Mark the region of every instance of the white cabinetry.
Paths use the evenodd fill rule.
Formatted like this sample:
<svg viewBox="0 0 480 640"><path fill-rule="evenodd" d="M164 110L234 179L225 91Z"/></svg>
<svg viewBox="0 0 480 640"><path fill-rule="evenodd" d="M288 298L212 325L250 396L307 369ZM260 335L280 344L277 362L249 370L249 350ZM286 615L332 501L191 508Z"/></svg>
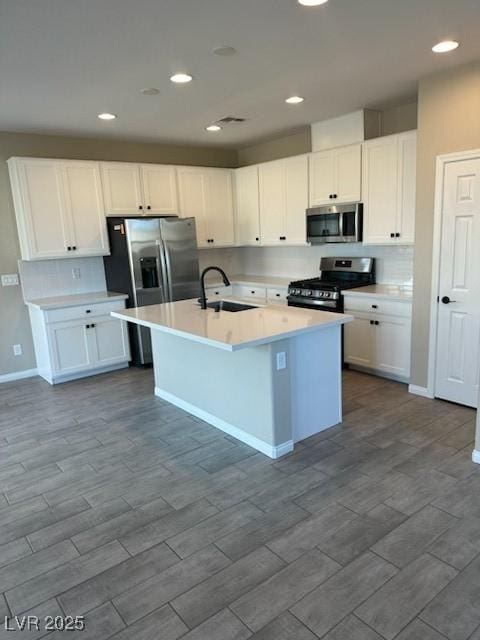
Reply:
<svg viewBox="0 0 480 640"><path fill-rule="evenodd" d="M411 303L407 301L400 301L378 300L377 296L365 297L359 297L345 293L345 313L354 316L354 321L344 326L344 360L351 365L371 370L376 373L401 380L408 381L410 374L411 316Z"/></svg>
<svg viewBox="0 0 480 640"><path fill-rule="evenodd" d="M125 304L123 300L57 309L46 311L30 304L29 308L39 375L52 384L128 366L130 355L127 326L125 322L113 318L109 315L111 311L117 311L124 308Z"/></svg>
<svg viewBox="0 0 480 640"><path fill-rule="evenodd" d="M309 160L310 172L310 191L309 200L310 206L356 202L361 200L361 156L362 152L360 144L356 144L310 154Z"/></svg>
<svg viewBox="0 0 480 640"><path fill-rule="evenodd" d="M308 156L304 155L271 162L259 165L260 238L263 245L296 244L306 244L306 216L305 212L308 206Z"/></svg>
<svg viewBox="0 0 480 640"><path fill-rule="evenodd" d="M232 170L224 169L193 167L178 167L177 171L179 191L180 213L181 217L195 217L196 221L198 247L222 247L234 245L234 226L232 180Z"/></svg>
<svg viewBox="0 0 480 640"><path fill-rule="evenodd" d="M104 193L106 214L122 216L135 215L178 215L178 203L175 167L168 165L142 164L141 165L121 162L101 163L103 189Z"/></svg>
<svg viewBox="0 0 480 640"><path fill-rule="evenodd" d="M260 245L260 222L259 199L259 185L258 166L254 165L234 170L235 186L235 230L236 244L240 246L255 245Z"/></svg>
<svg viewBox="0 0 480 640"><path fill-rule="evenodd" d="M363 174L364 228L364 244L412 244L414 240L416 183L416 157L417 135L415 131L374 139L363 144Z"/></svg>
<svg viewBox="0 0 480 640"><path fill-rule="evenodd" d="M22 259L29 260L108 255L109 251L105 220L99 166L97 162L65 160L55 160L32 158L11 158L8 162L20 243Z"/></svg>

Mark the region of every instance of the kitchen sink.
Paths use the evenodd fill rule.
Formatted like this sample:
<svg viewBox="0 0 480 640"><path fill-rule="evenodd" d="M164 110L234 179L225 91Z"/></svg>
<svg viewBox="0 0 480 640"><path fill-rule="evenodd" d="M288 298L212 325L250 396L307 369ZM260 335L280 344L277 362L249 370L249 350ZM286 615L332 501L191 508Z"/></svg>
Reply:
<svg viewBox="0 0 480 640"><path fill-rule="evenodd" d="M241 303L230 301L222 300L207 303L207 307L213 309L217 312L223 311L232 312L238 312L258 308L258 306Z"/></svg>

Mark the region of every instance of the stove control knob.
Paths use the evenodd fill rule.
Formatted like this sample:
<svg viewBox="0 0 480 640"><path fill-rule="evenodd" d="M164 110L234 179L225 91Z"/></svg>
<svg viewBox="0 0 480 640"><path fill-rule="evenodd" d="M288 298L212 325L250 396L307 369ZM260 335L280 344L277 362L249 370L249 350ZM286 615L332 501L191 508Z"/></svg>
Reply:
<svg viewBox="0 0 480 640"><path fill-rule="evenodd" d="M324 292L324 296L327 298L330 298L330 292Z"/></svg>
<svg viewBox="0 0 480 640"><path fill-rule="evenodd" d="M312 297L312 292L313 291L310 290L306 291L306 295L310 297L311 295Z"/></svg>

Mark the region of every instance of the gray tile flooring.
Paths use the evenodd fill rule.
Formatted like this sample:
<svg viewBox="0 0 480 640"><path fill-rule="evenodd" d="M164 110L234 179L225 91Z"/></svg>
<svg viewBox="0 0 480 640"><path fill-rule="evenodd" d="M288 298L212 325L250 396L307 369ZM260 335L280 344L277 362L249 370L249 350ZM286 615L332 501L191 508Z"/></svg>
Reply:
<svg viewBox="0 0 480 640"><path fill-rule="evenodd" d="M96 640L248 640L480 640L480 468L471 462L475 418L473 410L409 395L404 385L353 372L344 374L344 423L297 446L294 453L276 462L153 396L152 371L128 370L53 387L38 378L0 386L0 618L21 615L86 615L86 631L8 631L0 623L0 639L68 636Z"/></svg>

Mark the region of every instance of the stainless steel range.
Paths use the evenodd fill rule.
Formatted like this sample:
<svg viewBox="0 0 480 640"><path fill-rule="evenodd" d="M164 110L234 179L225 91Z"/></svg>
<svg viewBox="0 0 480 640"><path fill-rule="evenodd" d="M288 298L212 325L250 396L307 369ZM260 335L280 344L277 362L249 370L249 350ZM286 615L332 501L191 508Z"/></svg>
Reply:
<svg viewBox="0 0 480 640"><path fill-rule="evenodd" d="M337 258L329 257L320 259L320 276L316 278L296 281L289 285L288 305L306 308L314 308L319 310L342 313L344 309L342 290L375 284L375 265L374 258Z"/></svg>

